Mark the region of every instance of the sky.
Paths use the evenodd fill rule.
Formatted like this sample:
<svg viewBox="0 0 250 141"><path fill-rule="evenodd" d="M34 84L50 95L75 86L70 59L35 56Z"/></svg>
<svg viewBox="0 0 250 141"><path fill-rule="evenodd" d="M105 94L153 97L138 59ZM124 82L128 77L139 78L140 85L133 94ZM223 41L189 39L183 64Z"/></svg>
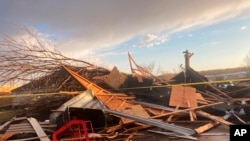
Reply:
<svg viewBox="0 0 250 141"><path fill-rule="evenodd" d="M184 65L184 56L183 51L187 50L194 54L191 58L191 67L197 71L215 69L239 67L243 66L245 56L250 50L250 1L246 0L141 0L52 0L0 0L0 34L3 34L20 38L25 37L25 33L19 32L22 25L36 30L44 38L53 42L53 46L63 54L69 57L84 60L111 69L115 66L121 71L130 73L130 69L127 52L129 52L138 65L146 66L153 63L162 72L174 72L180 69L179 65Z"/></svg>

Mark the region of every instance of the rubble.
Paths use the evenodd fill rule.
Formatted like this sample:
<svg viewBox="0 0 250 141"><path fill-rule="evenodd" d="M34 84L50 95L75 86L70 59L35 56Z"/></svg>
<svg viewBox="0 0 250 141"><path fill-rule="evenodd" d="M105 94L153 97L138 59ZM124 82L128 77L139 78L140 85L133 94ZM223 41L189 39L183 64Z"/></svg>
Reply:
<svg viewBox="0 0 250 141"><path fill-rule="evenodd" d="M47 122L38 122L36 118L16 117L4 123L0 126L0 141L11 140L26 140L33 139L45 141L50 140L64 140L73 139L96 140L111 140L125 136L125 140L135 139L145 129L152 134L162 134L169 137L179 138L191 140L199 140L199 136L206 135L207 131L220 125L228 126L236 124L249 124L249 108L248 101L250 100L247 86L235 87L234 91L219 88L208 82L207 78L201 75L190 67L190 57L194 55L185 50L185 70L174 77L169 81L158 79L138 65L137 65L129 53L130 63L132 74L126 74L121 72L115 67L111 71L97 67L85 67L79 68L67 65L61 64L56 72L29 83L13 90L13 95L20 95L25 92L34 95L34 97L13 97L13 107L18 106L32 105L33 111L40 112L45 115L44 109L48 108L49 113ZM33 134L25 138L21 138L16 134ZM60 101L52 101L57 99L56 95L64 96ZM181 122L189 124L189 127L180 124ZM131 67L133 62L137 69ZM17 130L25 127L26 130ZM46 94L39 95L41 92ZM161 130L151 129L156 128ZM196 123L200 124L195 126Z"/></svg>

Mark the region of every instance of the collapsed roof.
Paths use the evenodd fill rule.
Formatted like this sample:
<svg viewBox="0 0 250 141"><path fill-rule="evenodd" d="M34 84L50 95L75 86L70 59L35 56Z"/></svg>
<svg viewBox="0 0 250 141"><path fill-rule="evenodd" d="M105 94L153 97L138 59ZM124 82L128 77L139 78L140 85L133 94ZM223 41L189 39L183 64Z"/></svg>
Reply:
<svg viewBox="0 0 250 141"><path fill-rule="evenodd" d="M36 80L34 80L28 83L17 88L12 90L12 93L16 93L14 94L20 93L24 94L25 93L29 93L33 94L38 93L49 93L63 91L82 91L86 90L84 87L80 86L78 82L73 79L72 78L63 68L59 66L58 69L50 74L42 77ZM102 79L98 79L99 76L104 76L109 74L110 72L107 70L101 67L90 66L86 67L79 67L69 66L72 70L76 71L79 74L85 77L99 85L103 86L105 88L108 86L105 86L101 80Z"/></svg>

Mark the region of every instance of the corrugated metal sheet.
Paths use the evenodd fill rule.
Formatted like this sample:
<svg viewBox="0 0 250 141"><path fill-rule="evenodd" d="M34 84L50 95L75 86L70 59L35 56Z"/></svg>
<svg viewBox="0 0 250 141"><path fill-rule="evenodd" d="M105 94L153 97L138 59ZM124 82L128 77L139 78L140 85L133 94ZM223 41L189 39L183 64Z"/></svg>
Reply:
<svg viewBox="0 0 250 141"><path fill-rule="evenodd" d="M196 133L193 129L183 127L171 124L170 124L160 121L153 119L146 119L138 116L130 115L125 113L119 112L114 110L104 109L104 111L114 115L127 118L143 123L150 125L151 125L167 130L172 131L179 134L183 135L188 136L192 135Z"/></svg>
<svg viewBox="0 0 250 141"><path fill-rule="evenodd" d="M55 110L60 111L66 111L66 109L70 107L78 108L82 108L99 109L103 109L104 105L97 99L94 97L91 90L87 90L82 93L71 99L66 102L57 109ZM50 115L50 122L52 123L56 123L57 116L58 117L61 113L59 112L55 112Z"/></svg>

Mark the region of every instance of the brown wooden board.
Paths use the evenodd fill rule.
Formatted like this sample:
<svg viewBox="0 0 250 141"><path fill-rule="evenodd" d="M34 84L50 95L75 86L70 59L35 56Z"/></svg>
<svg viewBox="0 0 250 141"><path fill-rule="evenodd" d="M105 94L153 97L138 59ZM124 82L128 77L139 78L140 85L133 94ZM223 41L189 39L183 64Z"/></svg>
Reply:
<svg viewBox="0 0 250 141"><path fill-rule="evenodd" d="M124 113L126 113L132 115L139 116L145 118L149 118L150 116L148 114L141 105L132 105L128 107L124 107L121 109L118 110ZM126 118L121 118L121 119L123 123L123 124L127 124L133 122L133 120Z"/></svg>
<svg viewBox="0 0 250 141"><path fill-rule="evenodd" d="M196 89L191 87L177 86L172 86L171 94L170 99L169 105L172 106L178 106L178 105L183 108L197 107L196 93Z"/></svg>

